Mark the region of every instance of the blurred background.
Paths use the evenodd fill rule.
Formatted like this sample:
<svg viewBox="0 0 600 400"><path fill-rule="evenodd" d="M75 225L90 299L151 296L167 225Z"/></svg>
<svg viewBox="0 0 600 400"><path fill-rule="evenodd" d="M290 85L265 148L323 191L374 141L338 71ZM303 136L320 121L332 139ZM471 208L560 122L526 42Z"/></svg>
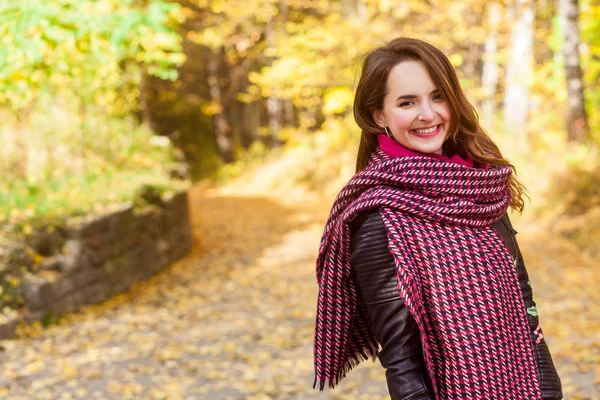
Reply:
<svg viewBox="0 0 600 400"><path fill-rule="evenodd" d="M105 213L121 201L134 202L183 190L188 192L193 248L187 257L126 292L72 314L47 316L40 321L19 323L15 338L1 342L0 392L8 398L177 398L238 399L288 398L387 399L384 372L378 364L359 366L334 392L322 394L312 391L312 336L317 294L314 266L320 235L335 194L353 174L360 133L352 117L353 96L363 54L398 36L420 37L442 49L452 62L482 124L517 169L530 194L524 213L511 215L527 265L546 338L560 374L566 399L600 399L600 323L598 282L600 262L600 4L597 0L427 1L399 0L191 0L26 0L0 3L0 323L27 313L21 285L25 275L43 275L45 254L39 232L51 235L70 217ZM158 324L167 330L159 335L131 339L132 332L156 330Z"/></svg>

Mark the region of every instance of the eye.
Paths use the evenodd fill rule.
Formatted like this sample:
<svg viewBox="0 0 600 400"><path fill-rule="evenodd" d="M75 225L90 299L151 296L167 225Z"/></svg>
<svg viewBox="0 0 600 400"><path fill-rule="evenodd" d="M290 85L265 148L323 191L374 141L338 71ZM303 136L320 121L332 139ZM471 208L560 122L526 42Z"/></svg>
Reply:
<svg viewBox="0 0 600 400"><path fill-rule="evenodd" d="M433 99L436 100L442 100L443 98L444 97L440 94L438 94L434 96Z"/></svg>
<svg viewBox="0 0 600 400"><path fill-rule="evenodd" d="M408 105L412 104L412 102L403 102L399 104L399 107L404 107Z"/></svg>

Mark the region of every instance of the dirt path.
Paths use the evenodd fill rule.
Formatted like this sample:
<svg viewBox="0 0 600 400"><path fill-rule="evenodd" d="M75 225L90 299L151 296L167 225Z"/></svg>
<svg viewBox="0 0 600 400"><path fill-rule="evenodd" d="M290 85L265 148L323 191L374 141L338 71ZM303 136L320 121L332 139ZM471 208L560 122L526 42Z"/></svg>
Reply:
<svg viewBox="0 0 600 400"><path fill-rule="evenodd" d="M384 373L379 363L365 362L351 372L335 391L322 393L313 390L312 341L317 292L314 270L314 260L330 201L312 198L281 202L282 196L229 195L224 192L193 190L191 200L196 245L193 254L124 294L97 306L86 307L81 313L67 315L56 325L44 330L36 326L22 327L20 338L0 343L0 397L12 399L373 399L388 399ZM598 399L598 342L590 332L598 327L598 320L586 312L598 298L571 292L577 288L565 289L561 282L571 283L594 277L594 270L573 259L569 262L577 273L561 265L564 248L555 258L547 253L536 236L522 234L524 255L541 265L530 273L543 326L565 384L565 399ZM566 327L563 315L578 307L578 313Z"/></svg>

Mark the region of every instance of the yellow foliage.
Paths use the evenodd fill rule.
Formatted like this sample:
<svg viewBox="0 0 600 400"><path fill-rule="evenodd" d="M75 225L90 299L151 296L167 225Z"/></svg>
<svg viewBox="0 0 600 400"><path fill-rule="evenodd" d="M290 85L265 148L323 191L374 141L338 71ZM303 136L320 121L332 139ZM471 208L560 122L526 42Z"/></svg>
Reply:
<svg viewBox="0 0 600 400"><path fill-rule="evenodd" d="M324 99L323 112L327 115L336 114L345 112L347 108L351 106L353 102L354 96L353 92L348 88L343 87L339 87L329 91L325 94Z"/></svg>
<svg viewBox="0 0 600 400"><path fill-rule="evenodd" d="M452 64L456 67L457 67L461 66L463 62L463 58L461 54L457 53L453 53L455 54L450 55L449 59Z"/></svg>
<svg viewBox="0 0 600 400"><path fill-rule="evenodd" d="M220 104L214 102L210 102L201 106L201 112L206 115L215 115L220 113L224 110Z"/></svg>

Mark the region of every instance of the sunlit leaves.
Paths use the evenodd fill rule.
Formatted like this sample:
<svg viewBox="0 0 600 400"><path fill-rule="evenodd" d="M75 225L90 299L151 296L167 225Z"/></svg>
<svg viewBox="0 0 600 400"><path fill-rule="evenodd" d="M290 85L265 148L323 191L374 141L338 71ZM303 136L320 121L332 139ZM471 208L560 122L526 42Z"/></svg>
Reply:
<svg viewBox="0 0 600 400"><path fill-rule="evenodd" d="M0 182L0 214L4 216L0 221L15 225L28 220L59 214L66 215L73 212L91 209L93 204L127 199L140 181L166 182L165 167L171 162L172 148L162 141L152 140L152 135L146 127L140 127L133 118L118 119L90 113L83 124L79 124L71 118L64 119L63 111L48 105L47 110L57 114L32 113L30 135L21 135L8 129L0 130L0 140L7 145L0 149L0 156L3 160L0 169L3 178ZM91 135L81 135L80 128Z"/></svg>
<svg viewBox="0 0 600 400"><path fill-rule="evenodd" d="M214 102L210 102L203 105L201 108L202 113L206 115L215 115L221 112L222 112L222 107L221 105Z"/></svg>
<svg viewBox="0 0 600 400"><path fill-rule="evenodd" d="M141 65L147 65L149 73L167 79L176 79L175 67L183 62L179 37L168 24L173 13L177 9L176 4L164 2L160 0L153 1L144 9L135 8L131 3L114 0L91 1L67 0L60 2L33 0L2 7L0 14L0 102L17 110L29 104L39 96L40 91L57 92L71 91L87 102L96 102L95 96L111 98L107 93L120 91L136 80L135 76ZM121 105L127 108L134 107L134 103Z"/></svg>
<svg viewBox="0 0 600 400"><path fill-rule="evenodd" d="M581 6L580 17L580 27L582 40L581 57L582 68L584 75L584 81L587 85L586 100L588 104L589 120L593 139L600 144L600 113L595 110L600 110L600 34L600 4L589 0L580 1Z"/></svg>
<svg viewBox="0 0 600 400"><path fill-rule="evenodd" d="M454 67L460 67L463 63L463 58L461 54L457 53L453 54L448 58Z"/></svg>
<svg viewBox="0 0 600 400"><path fill-rule="evenodd" d="M351 106L354 98L353 94L348 88L340 87L329 91L325 94L324 99L323 112L326 114L336 114L345 112L347 108Z"/></svg>

